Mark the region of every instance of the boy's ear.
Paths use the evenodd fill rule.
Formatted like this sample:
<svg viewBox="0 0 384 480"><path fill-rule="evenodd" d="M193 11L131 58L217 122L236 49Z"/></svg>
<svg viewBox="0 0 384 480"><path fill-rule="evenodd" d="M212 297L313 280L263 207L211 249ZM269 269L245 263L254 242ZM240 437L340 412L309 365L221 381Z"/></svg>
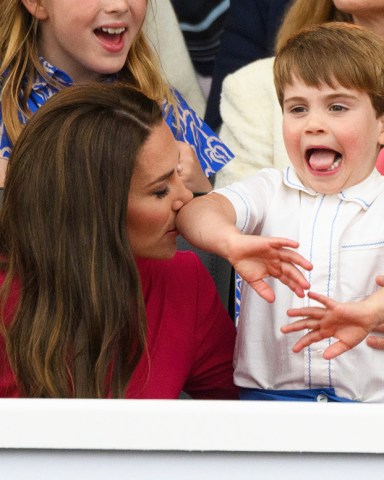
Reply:
<svg viewBox="0 0 384 480"><path fill-rule="evenodd" d="M384 114L382 115L381 115L379 119L380 121L380 128L381 126L378 142L379 144L384 146Z"/></svg>
<svg viewBox="0 0 384 480"><path fill-rule="evenodd" d="M48 18L48 15L46 10L44 6L44 2L40 0L21 0L23 4L30 14L39 20L44 20Z"/></svg>

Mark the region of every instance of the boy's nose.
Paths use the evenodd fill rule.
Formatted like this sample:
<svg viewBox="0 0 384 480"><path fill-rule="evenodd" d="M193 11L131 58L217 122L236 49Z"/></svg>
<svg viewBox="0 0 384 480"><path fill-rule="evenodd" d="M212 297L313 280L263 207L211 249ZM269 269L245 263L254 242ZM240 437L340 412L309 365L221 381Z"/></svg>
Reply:
<svg viewBox="0 0 384 480"><path fill-rule="evenodd" d="M317 114L312 114L307 117L307 122L305 127L305 131L309 133L321 133L325 131L326 127L326 126L323 119L321 115Z"/></svg>

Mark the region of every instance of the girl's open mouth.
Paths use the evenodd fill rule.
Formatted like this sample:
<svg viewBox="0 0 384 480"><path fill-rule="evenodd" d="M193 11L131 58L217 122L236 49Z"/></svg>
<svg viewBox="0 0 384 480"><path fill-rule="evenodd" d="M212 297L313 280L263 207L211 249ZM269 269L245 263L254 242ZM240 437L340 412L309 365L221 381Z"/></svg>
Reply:
<svg viewBox="0 0 384 480"><path fill-rule="evenodd" d="M94 30L95 35L104 43L106 43L114 45L118 45L121 41L124 34L126 30L126 28L122 27L117 28L107 27L102 27Z"/></svg>

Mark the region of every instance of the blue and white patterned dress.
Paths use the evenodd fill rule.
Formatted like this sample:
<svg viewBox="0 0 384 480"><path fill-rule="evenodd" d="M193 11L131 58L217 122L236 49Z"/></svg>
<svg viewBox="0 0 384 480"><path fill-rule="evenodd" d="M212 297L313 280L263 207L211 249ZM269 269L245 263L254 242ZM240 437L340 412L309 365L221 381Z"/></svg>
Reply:
<svg viewBox="0 0 384 480"><path fill-rule="evenodd" d="M163 109L165 120L171 129L176 139L188 143L194 147L196 154L207 177L209 177L220 169L233 158L233 154L229 150L211 129L188 105L181 95L175 90L179 119L179 129L177 126L173 108L166 109L166 104ZM38 76L34 82L30 96L27 101L27 105L31 112L35 112L53 95L57 92L57 89L49 85L44 78ZM72 79L64 72L51 65L46 61L41 58L42 64L49 76L50 76L64 86L69 86L73 84ZM12 149L12 145L4 126L1 111L0 112L0 157L8 159ZM26 118L21 119L26 122Z"/></svg>

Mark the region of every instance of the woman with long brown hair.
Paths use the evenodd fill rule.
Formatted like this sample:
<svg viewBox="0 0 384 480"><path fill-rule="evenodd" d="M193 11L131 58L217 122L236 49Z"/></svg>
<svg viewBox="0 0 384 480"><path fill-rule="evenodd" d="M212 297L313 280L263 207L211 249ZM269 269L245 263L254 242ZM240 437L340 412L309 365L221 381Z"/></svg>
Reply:
<svg viewBox="0 0 384 480"><path fill-rule="evenodd" d="M184 185L177 171L180 152L156 102L127 86L96 83L86 86L67 87L51 98L36 113L23 130L11 155L0 218L1 287L0 396L100 398L177 398L183 389L195 398L237 398L232 379L232 362L235 328L221 303L210 276L192 252L176 252L176 236L175 217L181 206L192 198L192 194Z"/></svg>

